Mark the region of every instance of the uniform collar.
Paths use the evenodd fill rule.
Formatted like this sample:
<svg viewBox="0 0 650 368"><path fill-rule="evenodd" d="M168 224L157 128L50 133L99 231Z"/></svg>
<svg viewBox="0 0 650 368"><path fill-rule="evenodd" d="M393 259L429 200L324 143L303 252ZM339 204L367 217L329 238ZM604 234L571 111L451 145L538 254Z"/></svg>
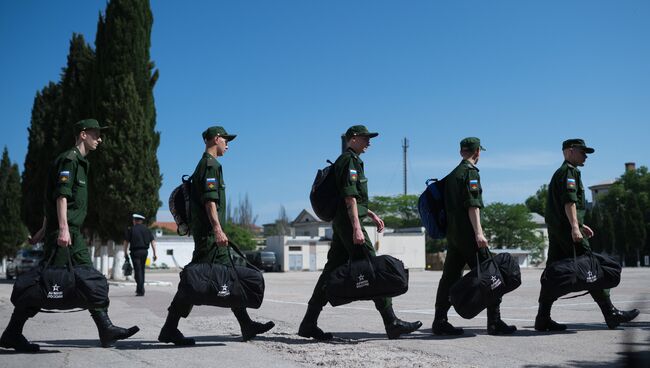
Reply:
<svg viewBox="0 0 650 368"><path fill-rule="evenodd" d="M357 159L360 159L359 155L351 148L349 146L346 151L351 153L352 156Z"/></svg>
<svg viewBox="0 0 650 368"><path fill-rule="evenodd" d="M474 169L478 171L479 171L478 167L477 167L469 161L465 159L464 158L461 162L461 165L464 164L468 166L469 168Z"/></svg>
<svg viewBox="0 0 650 368"><path fill-rule="evenodd" d="M203 158L210 159L218 160L217 159L217 158L213 156L209 153L208 152L204 152L203 154Z"/></svg>
<svg viewBox="0 0 650 368"><path fill-rule="evenodd" d="M575 169L579 171L579 168L571 164L569 161L565 160L564 163L565 164L570 168Z"/></svg>
<svg viewBox="0 0 650 368"><path fill-rule="evenodd" d="M76 155L79 160L85 163L88 163L87 159L81 154L77 146L74 146L72 149L72 150Z"/></svg>

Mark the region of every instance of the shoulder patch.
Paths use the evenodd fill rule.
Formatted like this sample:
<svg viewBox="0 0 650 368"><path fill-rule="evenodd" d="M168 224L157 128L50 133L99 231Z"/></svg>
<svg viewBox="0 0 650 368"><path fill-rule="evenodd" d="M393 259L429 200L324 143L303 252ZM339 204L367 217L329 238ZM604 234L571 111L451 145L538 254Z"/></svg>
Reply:
<svg viewBox="0 0 650 368"><path fill-rule="evenodd" d="M358 175L357 170L351 169L349 171L349 177L350 181L352 181L356 182L358 179Z"/></svg>
<svg viewBox="0 0 650 368"><path fill-rule="evenodd" d="M576 180L573 178L568 178L567 181L567 188L570 189L575 189L576 187Z"/></svg>
<svg viewBox="0 0 650 368"><path fill-rule="evenodd" d="M469 179L469 184L470 190L475 191L477 191L479 188L479 183L477 179L471 179L470 181Z"/></svg>
<svg viewBox="0 0 650 368"><path fill-rule="evenodd" d="M216 178L206 178L206 187L208 190L212 190L216 188L217 183Z"/></svg>
<svg viewBox="0 0 650 368"><path fill-rule="evenodd" d="M66 170L60 172L58 178L59 176L58 182L61 183L67 183L70 179L70 171Z"/></svg>

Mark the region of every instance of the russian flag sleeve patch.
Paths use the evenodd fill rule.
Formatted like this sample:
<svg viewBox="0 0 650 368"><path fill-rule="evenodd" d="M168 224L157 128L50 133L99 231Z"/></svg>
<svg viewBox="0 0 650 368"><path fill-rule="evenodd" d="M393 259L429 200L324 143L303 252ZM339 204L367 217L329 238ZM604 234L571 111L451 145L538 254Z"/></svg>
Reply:
<svg viewBox="0 0 650 368"><path fill-rule="evenodd" d="M70 171L61 171L59 174L59 183L66 183L69 181L70 177Z"/></svg>
<svg viewBox="0 0 650 368"><path fill-rule="evenodd" d="M575 189L576 187L576 183L575 179L572 178L568 178L567 181L567 188L570 189Z"/></svg>
<svg viewBox="0 0 650 368"><path fill-rule="evenodd" d="M208 190L212 190L216 188L216 178L207 178L206 181L206 187Z"/></svg>

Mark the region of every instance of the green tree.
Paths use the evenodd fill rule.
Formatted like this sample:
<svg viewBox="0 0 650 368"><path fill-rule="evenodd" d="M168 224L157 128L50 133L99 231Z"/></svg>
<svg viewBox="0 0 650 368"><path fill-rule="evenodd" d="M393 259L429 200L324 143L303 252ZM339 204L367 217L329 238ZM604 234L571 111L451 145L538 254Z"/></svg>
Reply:
<svg viewBox="0 0 650 368"><path fill-rule="evenodd" d="M65 151L75 144L75 137L73 133L73 125L80 120L91 117L91 98L92 78L95 59L95 55L92 49L85 41L84 37L79 34L73 33L67 58L67 64L63 71L61 83L62 97L60 108L60 118L61 124L59 136L59 147L55 150L57 153Z"/></svg>
<svg viewBox="0 0 650 368"><path fill-rule="evenodd" d="M537 225L531 220L529 211L525 205L521 204L510 205L497 202L487 206L481 211L482 223L486 237L489 241L490 245L495 248L519 248L530 251L533 262L537 262L541 261L544 247L543 239L537 231Z"/></svg>
<svg viewBox="0 0 650 368"><path fill-rule="evenodd" d="M369 202L369 208L379 216L384 222L386 227L395 228L400 228L417 227L421 226L417 204L418 200L418 196L414 195L399 195L395 196L376 196L371 198Z"/></svg>
<svg viewBox="0 0 650 368"><path fill-rule="evenodd" d="M650 175L647 168L643 166L635 170L626 171L609 189L606 194L598 197L598 205L602 214L602 222L597 224L594 230L597 235L601 237L604 250L621 255L629 264L637 263L642 256L650 253L648 242L647 232L650 227Z"/></svg>
<svg viewBox="0 0 650 368"><path fill-rule="evenodd" d="M158 74L149 58L150 40L153 19L148 0L112 0L108 3L105 15L100 15L96 38L96 59L92 93L92 115L104 124L111 126L103 138L104 142L91 158L93 172L90 176L90 199L87 224L103 239L122 240L124 224L128 221L130 213L136 211L153 220L161 204L158 195L162 180L156 154L160 138L159 133L155 131L155 111L153 90Z"/></svg>
<svg viewBox="0 0 650 368"><path fill-rule="evenodd" d="M231 223L227 223L222 227L227 236L229 240L236 244L241 250L254 250L256 247L256 242L253 234L249 229L237 224Z"/></svg>
<svg viewBox="0 0 650 368"><path fill-rule="evenodd" d="M525 204L529 212L537 213L542 216L545 216L545 212L546 204L548 193L548 185L544 184L536 191L535 195L531 196L526 199Z"/></svg>
<svg viewBox="0 0 650 368"><path fill-rule="evenodd" d="M13 255L25 240L27 236L26 229L21 220L21 191L19 170L17 165L11 163L7 147L5 146L0 164L0 214L3 214L0 218L0 257Z"/></svg>
<svg viewBox="0 0 650 368"><path fill-rule="evenodd" d="M635 193L627 193L625 207L626 247L629 251L628 255L628 259L635 262L629 262L641 266L641 252L645 246L646 238L646 225L637 199Z"/></svg>
<svg viewBox="0 0 650 368"><path fill-rule="evenodd" d="M62 123L60 117L60 106L62 99L62 89L60 85L51 82L36 94L33 104L30 125L28 129L28 148L24 163L24 169L22 175L21 190L22 194L21 213L22 220L27 226L29 231L34 234L43 224L45 191L47 180L47 168L57 153L52 152L52 147L60 147L60 127Z"/></svg>

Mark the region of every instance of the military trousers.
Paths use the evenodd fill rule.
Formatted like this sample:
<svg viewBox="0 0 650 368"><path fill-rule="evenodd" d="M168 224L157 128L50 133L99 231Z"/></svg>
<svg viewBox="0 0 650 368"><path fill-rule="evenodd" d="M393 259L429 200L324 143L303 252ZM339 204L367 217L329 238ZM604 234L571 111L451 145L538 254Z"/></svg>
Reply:
<svg viewBox="0 0 650 368"><path fill-rule="evenodd" d="M346 212L342 210L342 213L338 213L332 223L333 231L333 237L327 257L327 261L317 282L308 304L321 308L328 303L326 292L327 281L331 272L338 267L346 263L353 258L363 257L363 246L373 257L376 253L373 244L362 225L362 231L366 241L361 245L353 243L352 238L353 235L352 226ZM373 300L377 310L381 311L392 305L392 298L378 298ZM361 223L364 218L360 218Z"/></svg>
<svg viewBox="0 0 650 368"><path fill-rule="evenodd" d="M572 238L570 229L564 229L560 231L549 228L548 236L549 242L548 254L546 264L547 266L555 262L560 260L574 257L574 253L573 249L575 249L575 255L579 256L591 250L590 245L586 237L579 243L575 243ZM551 296L551 290L542 286L539 298L539 303L552 303L557 299ZM596 302L609 298L609 289L595 290L588 292Z"/></svg>
<svg viewBox="0 0 650 368"><path fill-rule="evenodd" d="M214 235L211 231L211 233L199 235L194 237L195 247L191 263L209 263L230 265L229 253L227 247L221 247L217 246ZM187 302L177 290L177 292L168 308L168 312L174 314L179 315L184 318L188 317L193 307L193 304Z"/></svg>
<svg viewBox="0 0 650 368"><path fill-rule="evenodd" d="M437 290L435 305L435 314L436 318L446 318L447 313L451 306L449 293L452 285L462 278L464 268L467 264L471 268L477 267L477 251L479 262L482 262L489 257L489 250L486 248L477 249L476 243L464 244L455 241L451 238L448 238L448 247L444 264L443 271Z"/></svg>

